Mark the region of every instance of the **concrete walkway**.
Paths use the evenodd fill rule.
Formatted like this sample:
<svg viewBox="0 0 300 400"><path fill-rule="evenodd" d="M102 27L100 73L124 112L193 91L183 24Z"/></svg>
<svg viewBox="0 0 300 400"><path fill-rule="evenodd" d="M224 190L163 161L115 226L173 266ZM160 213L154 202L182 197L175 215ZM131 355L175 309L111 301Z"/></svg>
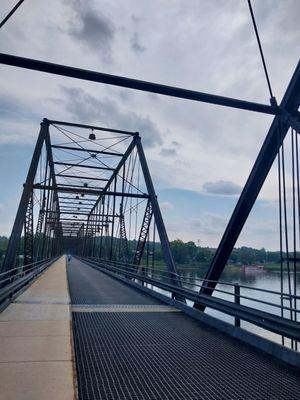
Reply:
<svg viewBox="0 0 300 400"><path fill-rule="evenodd" d="M70 302L66 274L66 264L65 257L61 257L19 297L0 314L0 400L71 400L75 398L71 340L71 326Z"/></svg>

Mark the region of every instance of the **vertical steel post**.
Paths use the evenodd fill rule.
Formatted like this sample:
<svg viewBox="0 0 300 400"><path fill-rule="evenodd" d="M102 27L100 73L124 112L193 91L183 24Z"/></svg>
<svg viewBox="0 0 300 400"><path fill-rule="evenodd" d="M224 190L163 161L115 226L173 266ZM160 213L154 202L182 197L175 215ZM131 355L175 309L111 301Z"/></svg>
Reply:
<svg viewBox="0 0 300 400"><path fill-rule="evenodd" d="M276 157L289 128L289 125L282 121L280 115L275 117L256 160L227 226L217 250L203 282L200 293L203 294L211 295L225 267L229 257L253 206ZM287 112L293 115L298 109L300 102L300 62L299 62L280 105L283 115ZM202 311L206 308L196 301L194 307ZM282 123L282 129L278 133L278 123Z"/></svg>
<svg viewBox="0 0 300 400"><path fill-rule="evenodd" d="M161 243L163 254L167 269L170 274L171 280L174 285L181 287L181 283L178 277L174 260L171 251L168 237L159 206L151 177L141 142L141 138L137 135L134 139L137 149L146 185L151 201L156 224ZM185 299L177 295L176 298L181 301L185 301Z"/></svg>
<svg viewBox="0 0 300 400"><path fill-rule="evenodd" d="M234 300L235 304L240 304L240 287L238 283L237 282L234 286ZM240 318L236 317L235 316L234 322L235 320L235 327L240 327Z"/></svg>
<svg viewBox="0 0 300 400"><path fill-rule="evenodd" d="M3 272L13 268L17 252L19 247L22 231L25 221L26 216L26 212L30 198L31 193L33 184L37 169L42 148L45 138L47 131L48 125L44 120L42 123L31 162L23 190L18 209L14 223L9 241L8 246L3 264L1 270Z"/></svg>

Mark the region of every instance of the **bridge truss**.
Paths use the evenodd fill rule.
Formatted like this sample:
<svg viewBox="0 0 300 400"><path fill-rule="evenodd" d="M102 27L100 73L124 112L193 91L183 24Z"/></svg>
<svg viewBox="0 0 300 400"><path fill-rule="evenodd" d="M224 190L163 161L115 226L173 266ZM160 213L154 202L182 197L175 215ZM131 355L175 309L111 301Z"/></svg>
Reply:
<svg viewBox="0 0 300 400"><path fill-rule="evenodd" d="M22 259L25 269L42 260L64 253L70 253L108 263L121 263L136 273L141 268L145 274L149 269L154 270L154 254L161 252L167 272L174 282L176 271L166 231L145 156L139 133L44 119L42 123L10 239L2 271L14 269Z"/></svg>
<svg viewBox="0 0 300 400"><path fill-rule="evenodd" d="M196 295L182 288L176 271L163 221L146 161L140 137L137 133L48 120L43 121L17 213L3 266L1 271L13 271L20 260L19 254L23 254L25 270L34 264L54 257L65 250L86 258L97 260L120 271L125 269L126 277L134 279L139 271L144 275L143 283L149 282L149 270L155 271L156 242L158 237L168 278L176 287L176 298L182 300L186 297L193 302L196 309L204 311L205 307L210 307L216 300L211 298L233 249L271 168L276 158L278 167L281 280L285 271L288 275L288 288L281 287L280 297L282 324L287 316L296 324L299 298L296 292L296 276L300 262L300 171L298 151L298 135L300 131L300 62L297 66L281 102L277 104L272 92L251 5L248 1L270 92L270 105L262 104L112 75L0 53L0 63L7 65L79 79L190 100L272 115L274 118L212 261ZM287 334L288 325L280 331L276 330L279 321L270 320L269 326L265 324L267 316L256 315L245 319L266 328L272 325L276 332L295 340L296 345L300 338L294 334ZM287 185L286 163L287 164L286 140L290 140L291 168L291 185ZM291 215L287 210L287 203L291 203ZM217 310L224 311L223 304L219 304ZM168 290L165 282L159 287ZM283 305L285 299L290 303L288 307ZM236 311L231 311L231 315L236 315Z"/></svg>

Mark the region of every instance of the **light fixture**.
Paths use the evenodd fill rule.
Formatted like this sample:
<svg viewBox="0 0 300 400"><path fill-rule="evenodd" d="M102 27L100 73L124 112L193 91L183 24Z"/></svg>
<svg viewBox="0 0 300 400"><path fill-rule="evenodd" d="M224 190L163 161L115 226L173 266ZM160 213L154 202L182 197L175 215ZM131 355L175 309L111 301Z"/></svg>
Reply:
<svg viewBox="0 0 300 400"><path fill-rule="evenodd" d="M93 130L92 128L92 133L90 133L89 138L91 140L96 140L96 137L93 131Z"/></svg>

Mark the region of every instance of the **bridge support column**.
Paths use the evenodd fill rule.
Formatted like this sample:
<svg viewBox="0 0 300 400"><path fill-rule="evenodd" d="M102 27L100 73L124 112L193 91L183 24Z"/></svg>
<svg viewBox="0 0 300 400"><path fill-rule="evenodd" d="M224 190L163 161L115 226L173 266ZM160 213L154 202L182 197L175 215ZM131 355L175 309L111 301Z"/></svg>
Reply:
<svg viewBox="0 0 300 400"><path fill-rule="evenodd" d="M44 143L48 130L48 123L44 121L42 123L32 159L26 180L16 216L13 227L4 261L2 267L1 272L3 272L13 268L17 251L19 246L23 227L25 222L27 208L29 203L34 181L41 152L42 147Z"/></svg>
<svg viewBox="0 0 300 400"><path fill-rule="evenodd" d="M152 181L141 142L141 138L137 135L134 140L135 140L136 145L144 177L147 189L150 196L153 212L154 217L161 243L163 254L167 269L170 274L170 278L171 282L177 286L181 287L181 283L178 278L174 260L172 255L166 230L161 213ZM177 295L174 297L178 300L185 302L185 298Z"/></svg>
<svg viewBox="0 0 300 400"><path fill-rule="evenodd" d="M201 294L211 295L226 265L235 244L248 217L262 187L281 146L290 126L289 124L285 122L287 113L293 115L297 112L300 102L300 62L299 62L280 105L282 112L282 118L280 113L274 119L246 183L235 208L210 266L200 291ZM194 307L203 311L205 307L199 303L195 302Z"/></svg>

